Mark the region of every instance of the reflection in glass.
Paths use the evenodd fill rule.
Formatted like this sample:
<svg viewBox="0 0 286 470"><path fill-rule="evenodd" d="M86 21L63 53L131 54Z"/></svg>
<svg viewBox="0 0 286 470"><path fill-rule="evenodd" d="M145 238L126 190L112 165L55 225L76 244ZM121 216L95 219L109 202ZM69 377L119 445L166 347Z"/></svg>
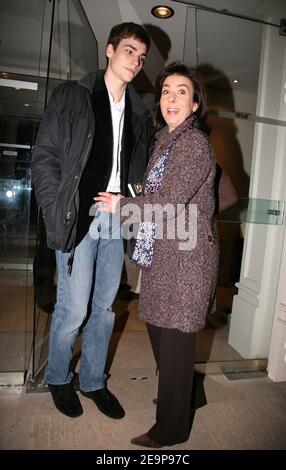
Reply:
<svg viewBox="0 0 286 470"><path fill-rule="evenodd" d="M50 317L55 301L55 280L54 252L47 248L42 224L38 225L36 204L31 188L31 152L46 104L54 88L64 80L79 79L89 72L97 69L97 45L79 0L71 0L62 2L38 0L10 0L1 4L0 26L1 34L0 79L5 81L0 86L0 283L1 308L0 313L0 383L3 376L7 381L7 371L19 371L18 383L23 383L32 352L29 374L33 377L36 370L40 370L47 357L46 341ZM51 48L49 42L52 33Z"/></svg>

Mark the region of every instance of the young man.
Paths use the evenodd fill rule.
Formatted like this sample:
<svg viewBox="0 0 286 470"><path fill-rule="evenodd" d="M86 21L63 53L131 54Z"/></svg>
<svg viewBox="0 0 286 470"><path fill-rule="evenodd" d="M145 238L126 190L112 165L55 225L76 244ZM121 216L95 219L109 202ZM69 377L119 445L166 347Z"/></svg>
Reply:
<svg viewBox="0 0 286 470"><path fill-rule="evenodd" d="M56 250L57 267L58 271L57 300L50 330L48 364L45 377L57 409L66 415L72 417L80 416L83 412L81 404L72 384L73 374L69 367L75 341L81 328L82 334L79 376L80 393L94 401L101 412L112 418L118 419L124 416L124 410L114 395L107 389L105 369L108 348L114 325L114 315L112 307L120 282L124 255L122 238L118 237L119 229L115 237L93 236L97 228L92 229L94 210L94 198L99 191L127 194L127 183L142 180L147 165L152 129L150 115L130 83L142 68L150 45L150 37L142 26L132 23L123 23L113 27L108 38L106 52L108 63L105 72L91 73L78 82L66 82L55 90L46 109L38 134L32 161L32 174L36 198L42 209L47 232L47 242L49 247ZM100 217L101 231L110 234L112 220L102 212Z"/></svg>

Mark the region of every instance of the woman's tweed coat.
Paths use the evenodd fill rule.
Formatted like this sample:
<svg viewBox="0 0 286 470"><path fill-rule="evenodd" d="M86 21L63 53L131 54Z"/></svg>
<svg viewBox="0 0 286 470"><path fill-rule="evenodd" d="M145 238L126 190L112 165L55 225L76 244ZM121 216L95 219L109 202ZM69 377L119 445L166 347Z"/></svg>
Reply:
<svg viewBox="0 0 286 470"><path fill-rule="evenodd" d="M167 126L158 132L154 151L148 165L146 176L166 147L176 138L170 152L159 191L155 193L137 197L124 199L120 201L121 210L127 203L134 203L139 206L143 214L144 204L162 204L185 205L185 214L189 213L189 204L197 204L197 242L195 248L191 250L179 250L179 240L176 233L176 239L156 239L155 244L154 256L151 268L142 270L142 280L139 304L139 317L154 326L177 329L186 332L196 332L204 327L206 317L213 299L216 285L218 265L218 242L215 223L213 217L215 207L214 192L215 163L212 149L205 134L193 126L194 118L190 117L169 134Z"/></svg>

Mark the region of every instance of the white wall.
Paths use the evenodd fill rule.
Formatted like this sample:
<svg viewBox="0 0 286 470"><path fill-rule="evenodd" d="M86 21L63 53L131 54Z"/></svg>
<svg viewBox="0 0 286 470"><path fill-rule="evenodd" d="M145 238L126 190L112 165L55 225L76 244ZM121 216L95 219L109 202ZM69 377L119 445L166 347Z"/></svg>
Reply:
<svg viewBox="0 0 286 470"><path fill-rule="evenodd" d="M278 354L283 354L283 335L286 339L286 323L283 324L284 331L282 337L277 334L277 330L271 334L272 324L281 326L282 316L278 306L274 314L279 276L284 279L284 271L279 274L282 255L283 240L285 228L285 219L282 225L273 225L252 223L246 225L243 256L238 295L234 297L230 330L230 343L243 357L248 358L268 357L270 337L272 343L278 350ZM285 200L286 191L285 186L286 162L285 157L286 136L285 127L279 127L274 124L256 123L255 127L250 186L250 196L253 198ZM263 117L270 117L286 121L285 79L286 67L286 60L285 37L280 36L277 28L268 26L264 28L264 33L261 56L258 97L256 115ZM283 305L284 299L281 295L277 303ZM272 356L277 359L277 352ZM274 363L272 369L276 370ZM265 218L267 213L265 208Z"/></svg>

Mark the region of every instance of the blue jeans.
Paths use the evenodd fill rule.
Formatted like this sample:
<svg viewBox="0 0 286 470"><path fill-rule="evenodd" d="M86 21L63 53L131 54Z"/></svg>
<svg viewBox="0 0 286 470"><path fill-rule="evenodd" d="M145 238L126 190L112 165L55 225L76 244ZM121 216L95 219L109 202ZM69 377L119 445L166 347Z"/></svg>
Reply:
<svg viewBox="0 0 286 470"><path fill-rule="evenodd" d="M81 326L87 315L87 309L91 299L91 312L87 322L82 330L81 353L79 376L80 388L84 391L90 391L100 389L105 386L106 375L104 372L109 344L113 329L115 316L112 307L120 282L124 256L123 249L123 243L120 233L120 225L115 222L111 237L111 224L112 216L107 213L98 211L91 225L88 233L75 250L72 273L69 277L67 264L70 254L57 251L56 256L58 272L57 300L52 319L49 340L49 346L48 365L45 372L45 378L48 383L55 384L65 384L71 382L73 374L69 369L70 362L73 354L73 348ZM105 234L101 238L100 233Z"/></svg>

